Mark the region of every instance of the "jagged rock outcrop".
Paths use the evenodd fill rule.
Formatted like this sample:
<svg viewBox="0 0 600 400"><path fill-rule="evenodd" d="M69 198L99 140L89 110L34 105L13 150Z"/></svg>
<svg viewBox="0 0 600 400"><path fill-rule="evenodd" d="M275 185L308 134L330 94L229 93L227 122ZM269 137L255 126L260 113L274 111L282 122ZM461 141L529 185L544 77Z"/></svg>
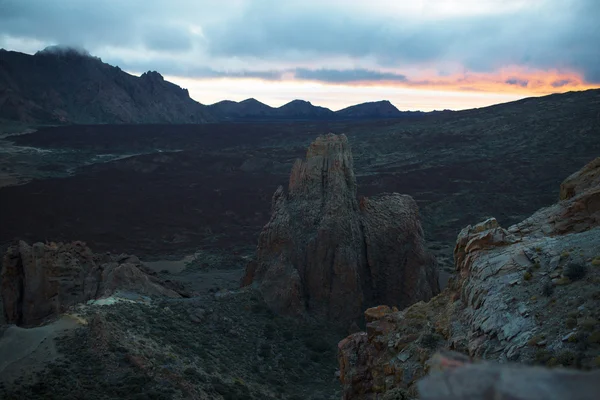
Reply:
<svg viewBox="0 0 600 400"><path fill-rule="evenodd" d="M68 308L79 303L108 296L120 290L131 291L144 295L151 296L182 297L175 287L168 288L156 277L146 273L137 257L124 255L116 256L108 254L95 254L82 242L50 244L36 243L31 246L21 241L8 249L4 256L1 273L1 283L0 292L3 302L5 322L27 327L41 324L45 319L64 312Z"/></svg>
<svg viewBox="0 0 600 400"><path fill-rule="evenodd" d="M600 157L598 157L583 168L570 176L562 182L560 189L560 200L565 200L575 196L590 188L600 186Z"/></svg>
<svg viewBox="0 0 600 400"><path fill-rule="evenodd" d="M357 200L352 156L346 135L328 135L319 137L309 147L305 161L297 160L292 169L287 194L281 186L273 195L271 219L260 234L256 261L248 266L245 282L253 281L260 289L268 305L278 313L298 315L306 313L341 321L350 321L359 317L366 307L381 303L402 307L430 298L439 291L434 259L424 252L422 231L416 203L410 196L391 194Z"/></svg>
<svg viewBox="0 0 600 400"><path fill-rule="evenodd" d="M595 178L597 159L566 180L560 188L575 187L558 203L540 210L522 222L504 230L493 217L462 230L458 236L454 253L456 276L442 293L426 303L421 302L401 311L382 308L367 311L367 332L355 333L339 343L340 376L345 399L385 399L393 393L401 393L409 398L417 396L416 382L428 373L430 366L428 361L437 349L451 349L474 357L505 362L509 361L547 366L563 366L590 369L600 368L600 289L600 183Z"/></svg>

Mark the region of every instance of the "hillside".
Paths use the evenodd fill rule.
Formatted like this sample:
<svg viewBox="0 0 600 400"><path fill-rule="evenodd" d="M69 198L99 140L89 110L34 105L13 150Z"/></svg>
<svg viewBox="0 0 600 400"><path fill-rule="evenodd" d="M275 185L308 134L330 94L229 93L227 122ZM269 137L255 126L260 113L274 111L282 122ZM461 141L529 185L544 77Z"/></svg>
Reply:
<svg viewBox="0 0 600 400"><path fill-rule="evenodd" d="M28 123L64 123L85 124L108 123L201 123L210 122L214 120L204 105L198 103L190 98L187 90L164 80L160 74L152 71L145 73L140 77L133 76L82 51L52 47L39 52L32 56L16 52L0 50L0 120L17 121Z"/></svg>

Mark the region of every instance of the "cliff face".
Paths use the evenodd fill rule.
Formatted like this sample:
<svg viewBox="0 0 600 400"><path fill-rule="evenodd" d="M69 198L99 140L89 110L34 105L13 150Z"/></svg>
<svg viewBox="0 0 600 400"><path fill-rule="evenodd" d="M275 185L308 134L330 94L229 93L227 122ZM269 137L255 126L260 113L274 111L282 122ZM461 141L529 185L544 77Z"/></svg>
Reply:
<svg viewBox="0 0 600 400"><path fill-rule="evenodd" d="M140 77L133 76L94 57L72 49L50 48L32 55L0 50L0 119L34 123L70 123L85 124L108 123L198 123L211 122L215 120L206 107L190 98L187 90L165 80L159 73L151 71L144 74Z"/></svg>
<svg viewBox="0 0 600 400"><path fill-rule="evenodd" d="M169 288L155 277L146 273L137 257L124 255L116 256L95 254L82 242L51 244L36 243L31 246L22 241L7 250L2 263L0 292L3 302L5 322L27 327L40 324L48 318L65 312L69 307L90 300L109 296L119 290L132 291L142 295L153 296L182 297L176 288Z"/></svg>
<svg viewBox="0 0 600 400"><path fill-rule="evenodd" d="M328 135L317 138L310 146L305 160L296 162L292 169L287 194L281 186L273 196L272 217L260 234L256 262L248 266L246 283L254 282L261 290L266 301L276 312L295 315L310 314L340 321L352 321L360 316L364 308L383 301L399 307L404 307L420 300L426 300L439 291L434 259L425 253L417 206L412 197L395 194L387 194L369 199L357 200L352 156L346 135Z"/></svg>
<svg viewBox="0 0 600 400"><path fill-rule="evenodd" d="M427 303L421 302L399 312L383 307L366 311L367 331L352 335L339 343L339 360L345 399L383 399L386 392L397 391L411 397L417 394L414 383L429 371L431 355L438 349L450 349L479 358L551 366L561 365L588 369L600 367L597 356L600 349L600 232L600 183L596 177L599 158L561 184L561 201L537 212L519 224L504 229L492 218L474 226L468 226L460 232L454 253L457 276L447 289Z"/></svg>

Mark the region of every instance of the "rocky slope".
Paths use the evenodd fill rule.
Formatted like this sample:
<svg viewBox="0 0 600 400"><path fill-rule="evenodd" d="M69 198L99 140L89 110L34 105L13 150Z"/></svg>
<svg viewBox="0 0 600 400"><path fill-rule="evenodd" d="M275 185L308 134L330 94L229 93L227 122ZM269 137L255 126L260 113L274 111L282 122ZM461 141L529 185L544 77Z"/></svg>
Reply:
<svg viewBox="0 0 600 400"><path fill-rule="evenodd" d="M600 292L597 287L600 279L600 158L595 160L565 180L561 186L561 200L556 204L540 210L520 223L504 229L492 218L474 226L468 226L460 232L454 253L457 276L443 292L427 303L421 302L397 313L386 306L366 310L367 331L351 335L339 344L340 377L345 399L383 399L395 392L412 398L417 395L416 381L429 371L431 354L438 349L452 349L471 356L492 360L593 369L600 368Z"/></svg>
<svg viewBox="0 0 600 400"><path fill-rule="evenodd" d="M27 327L37 325L68 310L72 306L91 300L107 297L118 291L133 292L139 295L180 298L183 293L181 289L160 280L145 271L137 257L125 255L95 254L82 242L51 244L35 243L32 247L22 241L9 248L4 256L0 277L0 294L2 299L5 322Z"/></svg>
<svg viewBox="0 0 600 400"><path fill-rule="evenodd" d="M292 168L287 194L280 186L273 196L271 218L260 234L256 261L249 264L244 283L258 286L270 307L279 313L295 315L310 314L344 322L355 321L366 307L384 302L399 307L405 307L421 300L427 300L439 291L434 258L425 253L423 236L416 203L410 196L393 193L357 200L352 156L346 135L328 134L317 138L309 147L305 161L298 160Z"/></svg>
<svg viewBox="0 0 600 400"><path fill-rule="evenodd" d="M0 120L17 121L32 123L61 123L84 124L107 123L197 123L211 122L215 120L205 106L191 99L187 90L164 80L159 73L151 71L137 77L130 75L119 68L103 63L100 59L75 49L51 47L32 56L16 52L0 50Z"/></svg>

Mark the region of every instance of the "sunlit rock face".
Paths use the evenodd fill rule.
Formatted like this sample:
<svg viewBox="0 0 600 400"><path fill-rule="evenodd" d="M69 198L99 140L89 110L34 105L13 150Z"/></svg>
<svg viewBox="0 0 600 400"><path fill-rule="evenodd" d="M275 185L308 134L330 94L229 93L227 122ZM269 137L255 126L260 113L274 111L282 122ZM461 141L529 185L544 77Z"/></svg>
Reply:
<svg viewBox="0 0 600 400"><path fill-rule="evenodd" d="M273 195L271 219L260 234L256 262L249 265L245 281L257 285L271 309L279 313L293 315L311 315L346 322L358 319L366 308L378 304L387 304L402 308L421 300L426 300L439 292L435 260L425 252L423 236L416 203L411 197L394 193L357 200L357 188L350 145L346 136L330 134L319 137L309 146L305 160L298 160L292 168L287 193L281 186Z"/></svg>

